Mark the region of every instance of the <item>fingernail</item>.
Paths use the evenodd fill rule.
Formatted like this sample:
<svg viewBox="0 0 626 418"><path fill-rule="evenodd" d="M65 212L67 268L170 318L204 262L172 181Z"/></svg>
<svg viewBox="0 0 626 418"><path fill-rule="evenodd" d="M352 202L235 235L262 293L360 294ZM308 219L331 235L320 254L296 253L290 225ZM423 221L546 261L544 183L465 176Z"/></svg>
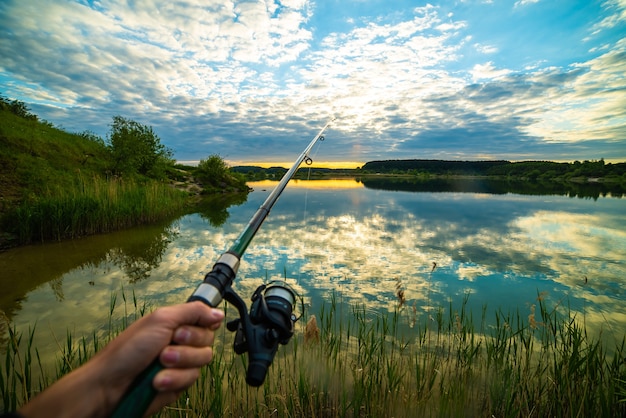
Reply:
<svg viewBox="0 0 626 418"><path fill-rule="evenodd" d="M184 328L179 328L176 332L174 338L176 342L181 343L186 343L190 337L191 333L188 329Z"/></svg>
<svg viewBox="0 0 626 418"><path fill-rule="evenodd" d="M213 309L211 312L211 315L213 319L218 320L222 320L224 317L224 312L221 310L217 309Z"/></svg>
<svg viewBox="0 0 626 418"><path fill-rule="evenodd" d="M172 381L171 377L167 374L157 374L153 382L154 387L158 390L160 390L167 389L170 385Z"/></svg>
<svg viewBox="0 0 626 418"><path fill-rule="evenodd" d="M162 357L162 361L166 363L177 364L180 358L180 354L177 350L167 349L163 352Z"/></svg>

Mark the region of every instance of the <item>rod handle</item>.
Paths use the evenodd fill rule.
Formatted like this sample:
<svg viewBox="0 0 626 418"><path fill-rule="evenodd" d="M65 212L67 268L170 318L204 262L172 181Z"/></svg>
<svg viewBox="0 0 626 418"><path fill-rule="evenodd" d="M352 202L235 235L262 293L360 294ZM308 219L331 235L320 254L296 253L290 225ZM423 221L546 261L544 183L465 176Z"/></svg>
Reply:
<svg viewBox="0 0 626 418"><path fill-rule="evenodd" d="M156 374L164 368L157 357L152 363L137 376L125 394L112 415L113 418L119 418L142 417L157 394L157 390L153 386L152 382ZM230 286L235 276L238 265L239 259L231 255L225 254L220 259L211 272L206 275L205 279L188 299L187 302L197 301L201 301L207 305L213 307L217 306L221 301L224 288ZM234 267L231 267L230 263L234 263Z"/></svg>
<svg viewBox="0 0 626 418"><path fill-rule="evenodd" d="M158 372L164 369L164 367L157 358L142 372L137 377L111 416L115 418L140 417L144 415L150 404L155 397L157 392L152 383L155 376Z"/></svg>

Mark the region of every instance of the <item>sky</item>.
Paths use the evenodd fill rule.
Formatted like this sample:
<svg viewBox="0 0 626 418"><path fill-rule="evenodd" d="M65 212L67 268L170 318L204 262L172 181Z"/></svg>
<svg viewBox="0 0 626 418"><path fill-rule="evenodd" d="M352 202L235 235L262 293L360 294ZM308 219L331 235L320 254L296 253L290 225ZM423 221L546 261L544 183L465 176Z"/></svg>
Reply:
<svg viewBox="0 0 626 418"><path fill-rule="evenodd" d="M22 101L39 117L71 132L91 131L105 139L116 114L151 127L177 160L190 163L217 153L232 165L293 162L323 125L336 117L312 158L316 163L329 162L345 166L386 159L509 160L585 160L626 161L626 0L446 0L429 2L401 0L279 0L251 1L173 0L1 0L0 5L0 95Z"/></svg>

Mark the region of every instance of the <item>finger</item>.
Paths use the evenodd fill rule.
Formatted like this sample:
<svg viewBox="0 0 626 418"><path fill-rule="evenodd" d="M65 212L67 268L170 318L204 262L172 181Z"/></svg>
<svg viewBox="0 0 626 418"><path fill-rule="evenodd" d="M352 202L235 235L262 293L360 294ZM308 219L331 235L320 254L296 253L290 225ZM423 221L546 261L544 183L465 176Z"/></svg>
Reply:
<svg viewBox="0 0 626 418"><path fill-rule="evenodd" d="M200 368L191 368L181 369L167 368L157 373L153 380L153 387L159 392L180 392L192 385L196 381L200 374Z"/></svg>
<svg viewBox="0 0 626 418"><path fill-rule="evenodd" d="M201 327L186 325L184 325L177 328L174 333L173 340L176 344L199 347L212 345L214 341L214 332L209 329Z"/></svg>
<svg viewBox="0 0 626 418"><path fill-rule="evenodd" d="M201 314L196 322L187 322L189 323L198 325L204 327L219 327L225 316L224 312L219 309L209 307L203 303L198 301L187 303L184 305L200 305L204 308L209 308L209 310L203 309Z"/></svg>
<svg viewBox="0 0 626 418"><path fill-rule="evenodd" d="M213 355L213 351L211 347L200 347L178 346L171 345L165 348L161 353L159 358L162 365L166 367L185 368L194 368L203 366L211 362Z"/></svg>
<svg viewBox="0 0 626 418"><path fill-rule="evenodd" d="M160 324L167 328L174 329L183 324L196 325L207 328L213 325L218 324L224 319L224 312L218 309L211 308L203 303L196 301L177 305L159 308L148 316L153 324Z"/></svg>

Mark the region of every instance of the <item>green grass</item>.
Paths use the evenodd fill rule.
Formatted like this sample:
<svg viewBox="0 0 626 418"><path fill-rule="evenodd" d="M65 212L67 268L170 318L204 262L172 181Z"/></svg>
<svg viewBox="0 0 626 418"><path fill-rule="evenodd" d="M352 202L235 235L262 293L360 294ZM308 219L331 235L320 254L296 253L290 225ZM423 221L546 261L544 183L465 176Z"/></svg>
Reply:
<svg viewBox="0 0 626 418"><path fill-rule="evenodd" d="M85 135L70 133L57 128L46 122L20 117L4 109L0 109L0 183L4 200L3 204L5 208L10 206L24 198L43 194L50 185L72 187L75 178L79 173L87 177L105 174L107 167L106 149L103 142L88 139Z"/></svg>
<svg viewBox="0 0 626 418"><path fill-rule="evenodd" d="M106 180L99 177L85 178L79 175L74 185L53 188L38 196L28 198L4 218L7 228L16 234L20 243L69 239L92 234L103 233L133 226L157 221L171 215L182 212L187 201L187 195L163 183L152 181L142 183L134 180L112 179Z"/></svg>
<svg viewBox="0 0 626 418"><path fill-rule="evenodd" d="M161 220L187 211L201 200L194 197L195 192L186 190L195 187L199 190L194 178L196 167L165 165L162 172L143 175L137 173L114 173L111 149L104 140L89 132L69 133L31 115L23 104L10 102L0 96L0 250L33 242L55 241L106 232ZM237 173L230 173L224 164L217 187L204 189L203 193L233 191L233 184L238 184L236 192L247 193L248 188ZM11 110L16 105L19 109L18 115Z"/></svg>
<svg viewBox="0 0 626 418"><path fill-rule="evenodd" d="M92 135L69 133L34 118L23 118L3 108L0 113L0 211L3 236L19 244L34 242L54 241L110 231L162 219L182 209L187 197L185 193L173 189L164 183L149 179L121 179L107 174L108 156L104 142Z"/></svg>
<svg viewBox="0 0 626 418"><path fill-rule="evenodd" d="M467 299L457 308L440 308L433 319L411 328L406 326L407 317L402 310L388 315L373 315L360 305L346 306L334 297L317 312L320 335L320 342L304 344L302 333L297 334L287 346L281 346L265 381L260 388L249 387L245 382L246 357L235 355L230 347L234 336L222 327L219 333L213 362L205 368L196 384L183 393L178 402L160 413L161 417L296 417L411 417L415 416L438 417L498 416L505 417L583 416L588 417L622 417L626 412L626 355L624 339L609 348L590 336L572 315L551 310L539 300L537 317L497 311L495 325L485 324L485 308L476 330L472 313L465 310ZM126 298L123 291L124 313L116 312L117 296L112 296L110 314L112 318L106 332L76 339L68 334L65 344L60 347L59 364L52 375L41 365L31 331L24 337L10 327L9 344L0 373L0 390L5 407L12 410L62 375L85 361L132 320L146 312L146 304L139 306L133 294L132 313L128 312Z"/></svg>
<svg viewBox="0 0 626 418"><path fill-rule="evenodd" d="M4 358L0 367L0 412L13 411L60 378L86 362L98 351L134 321L148 312L149 304L145 302L139 302L133 290L131 300L127 300L127 295L122 287L121 294L123 302L118 304L118 293L113 293L110 300L108 324L104 324L101 330L94 330L91 335L76 337L68 330L64 340L60 340L55 336L58 348L56 364L42 364L40 354L35 344L34 337L37 324L33 324L25 335L17 331L14 324L10 324L7 318L0 313L0 331L7 332L6 346L0 347L0 351ZM129 312L129 306L132 302L132 308Z"/></svg>
<svg viewBox="0 0 626 418"><path fill-rule="evenodd" d="M84 133L80 134L70 133L39 120L35 117L24 118L2 108L0 112L0 216L1 220L0 247L47 241L55 241L114 230L156 221L181 211L188 197L186 193L174 189L163 182L148 178L130 177L122 179L111 174L109 156L104 142L92 134Z"/></svg>

